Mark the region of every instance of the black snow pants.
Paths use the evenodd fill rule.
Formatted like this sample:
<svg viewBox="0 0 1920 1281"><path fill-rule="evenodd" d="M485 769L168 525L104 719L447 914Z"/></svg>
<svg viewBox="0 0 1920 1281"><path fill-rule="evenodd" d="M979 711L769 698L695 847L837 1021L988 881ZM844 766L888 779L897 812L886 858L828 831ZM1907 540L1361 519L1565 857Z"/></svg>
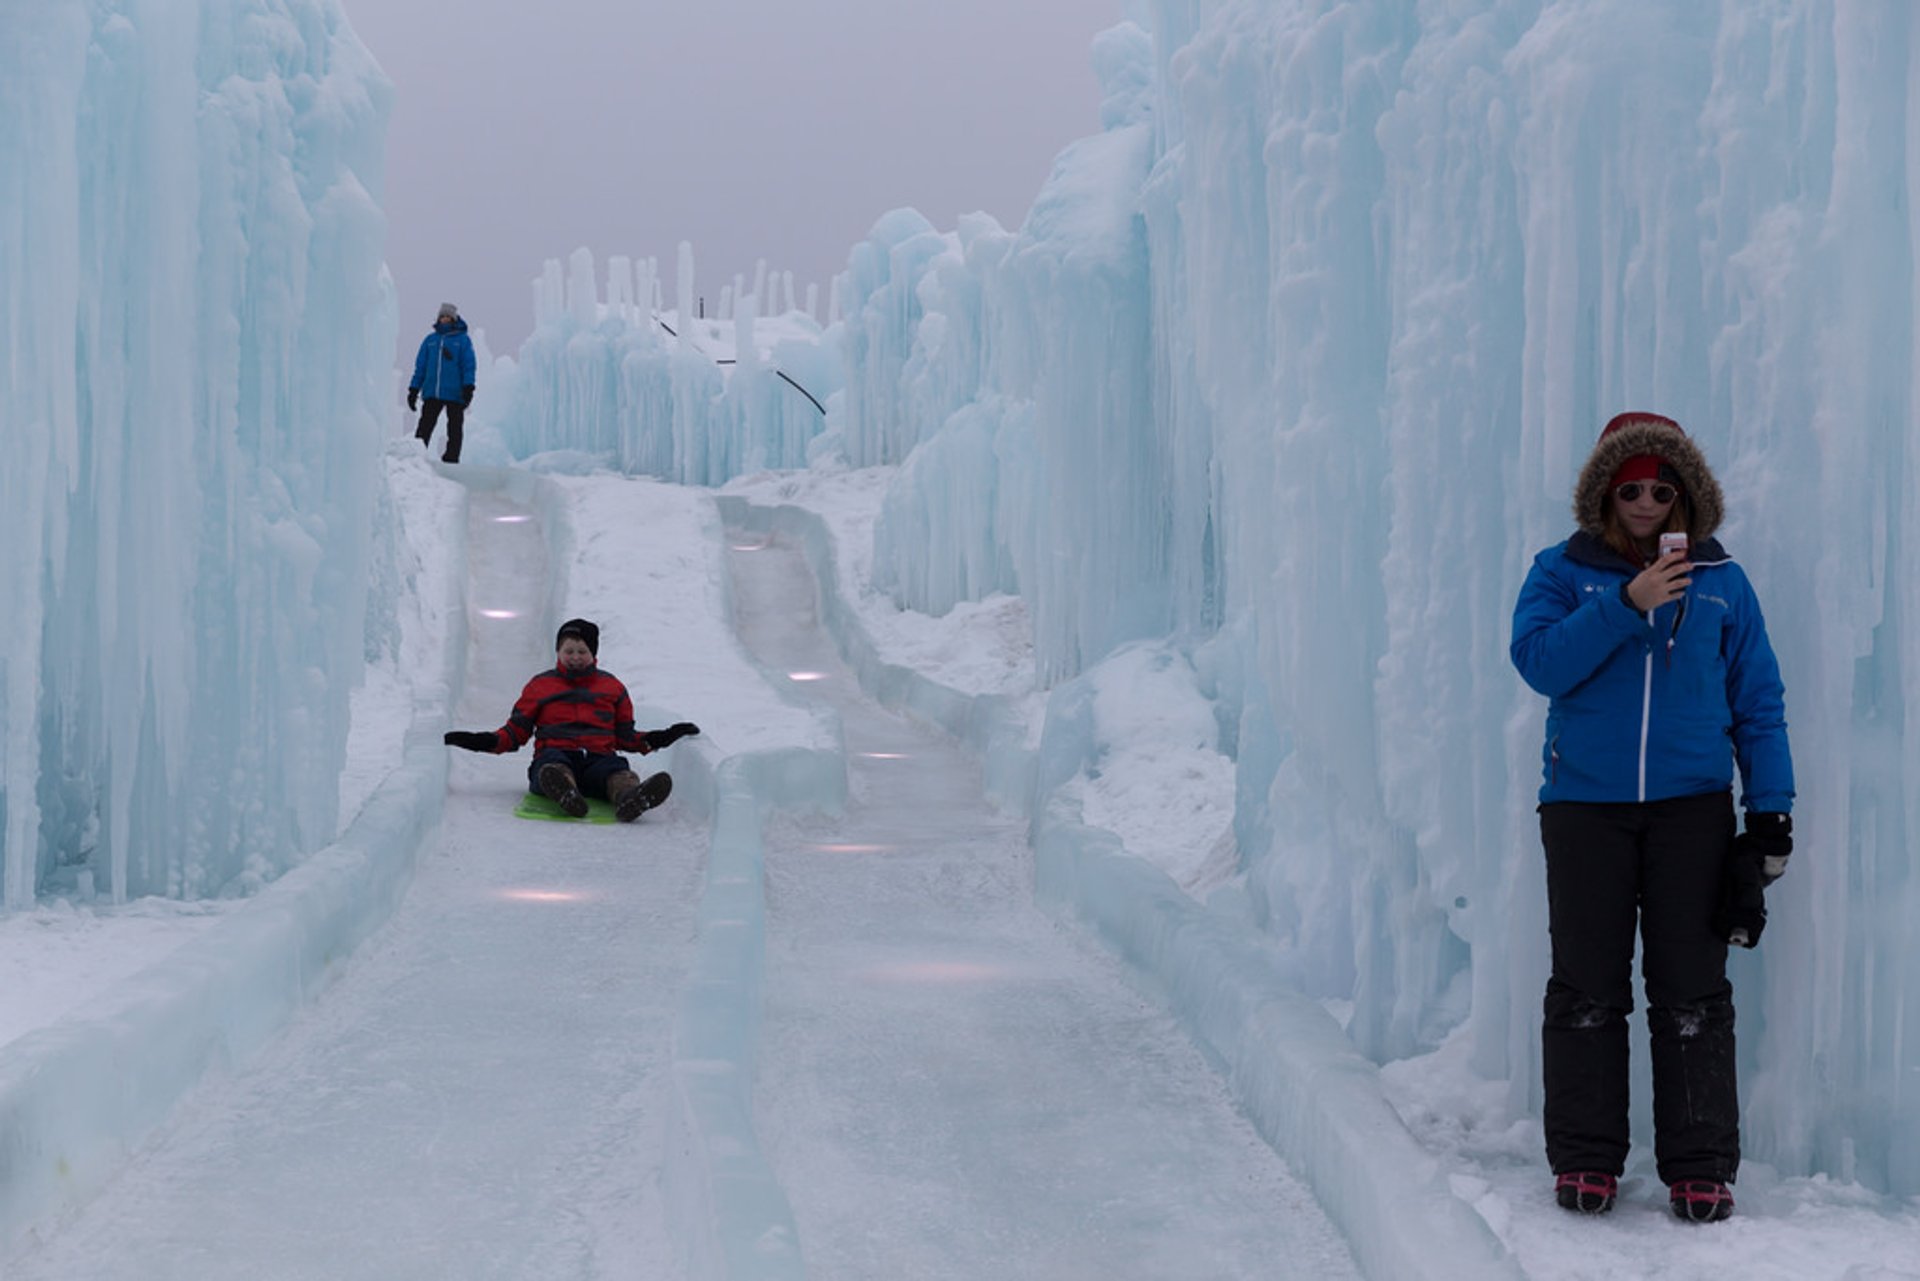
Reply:
<svg viewBox="0 0 1920 1281"><path fill-rule="evenodd" d="M1550 803L1539 808L1546 860L1552 963L1544 1004L1543 1049L1546 1148L1553 1172L1623 1173L1629 1146L1627 1018L1633 1007L1631 966L1636 922L1640 933L1651 1047L1656 1161L1660 1180L1702 1179L1733 1182L1739 1164L1739 1126L1732 989L1726 977L1727 944L1713 934L1711 923L1735 826L1730 792L1642 803Z"/></svg>
<svg viewBox="0 0 1920 1281"><path fill-rule="evenodd" d="M458 463L463 441L463 427L465 406L460 400L424 399L416 435L425 447L430 447L430 442L442 409L447 412L447 439L442 461L449 463Z"/></svg>
<svg viewBox="0 0 1920 1281"><path fill-rule="evenodd" d="M630 761L621 755L592 753L549 746L537 749L528 769L529 791L535 795L544 795L539 785L539 772L547 764L562 764L570 769L582 794L597 799L610 800L606 784L613 775L631 769Z"/></svg>

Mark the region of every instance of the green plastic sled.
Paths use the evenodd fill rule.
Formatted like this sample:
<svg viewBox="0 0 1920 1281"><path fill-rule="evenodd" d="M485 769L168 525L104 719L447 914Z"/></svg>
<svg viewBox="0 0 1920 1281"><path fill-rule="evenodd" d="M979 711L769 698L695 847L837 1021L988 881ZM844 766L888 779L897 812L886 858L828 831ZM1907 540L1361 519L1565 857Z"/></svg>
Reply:
<svg viewBox="0 0 1920 1281"><path fill-rule="evenodd" d="M576 819L562 811L557 804L547 797L529 792L523 794L513 812L518 817L524 819L573 823L591 823L610 824L616 821L612 805L607 801L591 798L587 799L588 813L584 818Z"/></svg>

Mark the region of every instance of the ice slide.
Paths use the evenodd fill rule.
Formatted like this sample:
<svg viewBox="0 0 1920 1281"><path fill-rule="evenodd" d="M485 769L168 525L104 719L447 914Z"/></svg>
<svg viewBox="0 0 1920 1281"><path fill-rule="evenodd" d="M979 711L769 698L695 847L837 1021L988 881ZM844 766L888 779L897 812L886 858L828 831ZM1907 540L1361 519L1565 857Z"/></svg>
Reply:
<svg viewBox="0 0 1920 1281"><path fill-rule="evenodd" d="M758 1104L763 1146L792 1204L809 1276L840 1278L1344 1277L1357 1275L1347 1251L1308 1193L1233 1106L1219 1080L1168 1014L1133 993L1110 958L1033 908L1024 824L994 815L982 799L977 767L947 741L872 705L841 664L814 616L815 585L798 551L741 537L732 553L742 639L761 660L840 712L849 756L850 802L841 821L776 821L767 840L768 908L765 1003Z"/></svg>
<svg viewBox="0 0 1920 1281"><path fill-rule="evenodd" d="M1131 991L1114 961L1033 908L1023 829L984 805L974 765L946 742L873 706L839 664L814 618L814 591L804 559L776 543L732 553L734 618L750 651L843 719L851 776L845 816L775 819L766 839L766 964L755 1112L765 1156L790 1204L806 1275L823 1278L1336 1277L1356 1275L1345 1245L1166 1013ZM6 1264L7 1280L669 1277L681 1274L680 1230L664 1192L674 1008L694 953L706 828L673 804L631 827L524 823L508 816L527 757L455 759L441 847L425 859L400 910L313 1008L241 1072L200 1089L111 1185L39 1248ZM525 587L548 581L538 521L501 521L503 499L475 494L468 528L472 597L507 615L476 631L459 724L491 724L550 651L546 604Z"/></svg>

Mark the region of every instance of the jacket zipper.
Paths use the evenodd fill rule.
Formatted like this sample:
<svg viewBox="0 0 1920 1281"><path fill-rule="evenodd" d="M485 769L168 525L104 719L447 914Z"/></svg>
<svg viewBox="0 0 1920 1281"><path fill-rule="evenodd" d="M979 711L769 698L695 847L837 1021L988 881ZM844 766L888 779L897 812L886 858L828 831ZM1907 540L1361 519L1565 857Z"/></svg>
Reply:
<svg viewBox="0 0 1920 1281"><path fill-rule="evenodd" d="M1647 753L1650 722L1651 696L1654 669L1652 648L1648 647L1644 661L1643 698L1638 755L1638 800L1645 803L1646 797ZM1653 620L1653 612L1649 611L1646 616L1650 626Z"/></svg>

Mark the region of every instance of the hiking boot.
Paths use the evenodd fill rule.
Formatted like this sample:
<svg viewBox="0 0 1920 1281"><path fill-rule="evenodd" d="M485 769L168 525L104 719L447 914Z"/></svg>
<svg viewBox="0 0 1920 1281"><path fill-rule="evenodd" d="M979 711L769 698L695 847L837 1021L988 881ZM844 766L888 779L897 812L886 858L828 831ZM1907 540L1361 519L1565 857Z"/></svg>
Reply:
<svg viewBox="0 0 1920 1281"><path fill-rule="evenodd" d="M608 777L606 784L607 797L613 806L616 819L622 822L630 822L646 809L645 799L641 793L641 781L638 775L630 770L623 770Z"/></svg>
<svg viewBox="0 0 1920 1281"><path fill-rule="evenodd" d="M581 793L571 769L563 764L551 763L541 767L538 774L538 781L541 792L564 812L573 818L585 818L588 813L587 801Z"/></svg>
<svg viewBox="0 0 1920 1281"><path fill-rule="evenodd" d="M670 776L660 772L643 781L630 769L613 774L607 781L607 795L613 806L616 819L623 822L631 822L641 814L663 802L671 790Z"/></svg>
<svg viewBox="0 0 1920 1281"><path fill-rule="evenodd" d="M1556 1176L1556 1198L1559 1205L1567 1210L1596 1215L1608 1212L1613 1207L1617 1192L1617 1177L1595 1172L1568 1172Z"/></svg>
<svg viewBox="0 0 1920 1281"><path fill-rule="evenodd" d="M1734 1208L1734 1199L1727 1183L1709 1180L1679 1180L1670 1184L1670 1204L1677 1217L1690 1222L1717 1222L1730 1217Z"/></svg>

